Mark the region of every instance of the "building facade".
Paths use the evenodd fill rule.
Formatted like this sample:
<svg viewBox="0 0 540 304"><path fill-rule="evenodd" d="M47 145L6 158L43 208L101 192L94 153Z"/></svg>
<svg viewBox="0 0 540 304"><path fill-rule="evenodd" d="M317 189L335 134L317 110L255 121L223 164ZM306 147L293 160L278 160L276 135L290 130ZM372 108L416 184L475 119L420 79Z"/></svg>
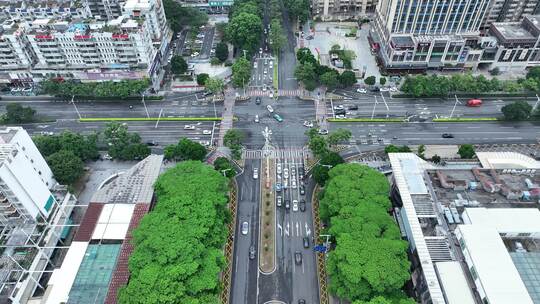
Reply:
<svg viewBox="0 0 540 304"><path fill-rule="evenodd" d="M86 18L91 16L90 11L87 6L78 1L66 0L53 0L47 1L39 0L35 1L23 0L13 0L15 1L5 0L0 2L0 15L14 20L24 20L31 21L37 18L71 17L78 18Z"/></svg>
<svg viewBox="0 0 540 304"><path fill-rule="evenodd" d="M2 69L11 70L29 69L33 63L32 57L29 55L27 42L25 38L25 33L24 29L19 28L17 24L13 22L9 22L0 28L0 65Z"/></svg>
<svg viewBox="0 0 540 304"><path fill-rule="evenodd" d="M314 18L318 18L322 20L343 20L352 19L356 20L360 17L373 13L377 4L377 0L312 0L312 11Z"/></svg>
<svg viewBox="0 0 540 304"><path fill-rule="evenodd" d="M128 0L123 6L123 15L135 19L143 19L148 31L151 33L153 41L159 45L164 34L167 33L167 24L163 5L161 0Z"/></svg>
<svg viewBox="0 0 540 304"><path fill-rule="evenodd" d="M497 22L512 22L521 21L524 15L534 15L540 13L540 0L492 0L484 21L483 29L488 29L492 23Z"/></svg>
<svg viewBox="0 0 540 304"><path fill-rule="evenodd" d="M116 18L120 16L122 12L121 7L125 1L119 0L84 0L83 4L94 18L104 20L111 20Z"/></svg>
<svg viewBox="0 0 540 304"><path fill-rule="evenodd" d="M19 127L10 127L0 131L0 217L3 224L13 224L21 222L36 221L39 219L47 219L56 200L50 190L57 185L51 170L26 131Z"/></svg>
<svg viewBox="0 0 540 304"><path fill-rule="evenodd" d="M481 53L477 48L480 32L490 0L437 1L433 0L422 1L412 0L381 0L377 6L375 20L369 36L373 47L378 53L378 59L385 69L393 71L422 71L428 69L463 69L479 58Z"/></svg>

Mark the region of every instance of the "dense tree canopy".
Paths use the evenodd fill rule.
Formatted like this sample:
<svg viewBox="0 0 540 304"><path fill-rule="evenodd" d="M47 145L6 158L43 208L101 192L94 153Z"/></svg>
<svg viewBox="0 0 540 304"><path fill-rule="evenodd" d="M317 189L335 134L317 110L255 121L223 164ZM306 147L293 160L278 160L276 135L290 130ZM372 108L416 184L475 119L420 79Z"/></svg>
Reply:
<svg viewBox="0 0 540 304"><path fill-rule="evenodd" d="M84 170L84 164L82 160L76 155L72 151L66 150L61 150L48 156L46 160L53 173L54 178L61 184L68 185L72 184L83 174Z"/></svg>
<svg viewBox="0 0 540 304"><path fill-rule="evenodd" d="M288 9L289 15L291 18L298 19L301 23L306 22L309 16L310 8L310 1L308 0L284 0L284 4L287 9Z"/></svg>
<svg viewBox="0 0 540 304"><path fill-rule="evenodd" d="M276 18L271 21L270 26L269 38L269 42L273 51L278 53L285 44L287 42L286 37L281 24L280 20Z"/></svg>
<svg viewBox="0 0 540 304"><path fill-rule="evenodd" d="M517 101L510 104L508 104L502 107L501 110L506 120L523 120L527 119L531 116L532 110L532 106L525 101Z"/></svg>
<svg viewBox="0 0 540 304"><path fill-rule="evenodd" d="M168 170L159 177L154 187L158 201L154 209L144 217L133 233L134 250L129 260L130 279L128 285L120 290L118 299L121 304L160 304L170 303L215 304L219 303L220 282L219 275L225 263L222 251L222 247L226 239L226 224L231 220L227 207L227 179L211 167L196 161L183 162Z"/></svg>
<svg viewBox="0 0 540 304"><path fill-rule="evenodd" d="M203 161L205 157L207 152L205 147L199 143L198 143L186 138L181 138L177 145L169 145L165 147L164 151L164 155L165 159L172 160L194 160Z"/></svg>
<svg viewBox="0 0 540 304"><path fill-rule="evenodd" d="M385 153L392 153L407 152L411 152L411 148L405 145L403 146L398 146L390 144L390 145L385 146L385 150L384 148Z"/></svg>
<svg viewBox="0 0 540 304"><path fill-rule="evenodd" d="M232 66L232 81L234 86L242 88L248 85L251 75L251 62L244 57L241 57L236 60Z"/></svg>
<svg viewBox="0 0 540 304"><path fill-rule="evenodd" d="M406 281L410 278L409 270L410 264L407 258L407 243L401 240L401 236L396 224L386 211L390 208L390 202L388 198L389 184L385 176L367 166L358 164L339 164L328 173L330 177L325 188L323 197L320 202L320 214L322 219L330 223L329 232L334 238L336 245L334 250L329 253L327 265L327 270L330 277L330 291L339 297L349 301L372 301L377 304L396 303L406 298L401 294L401 289ZM385 302L377 296L392 296L392 301Z"/></svg>
<svg viewBox="0 0 540 304"><path fill-rule="evenodd" d="M171 62L171 72L172 70L173 74L177 74L177 75L186 73L188 67L187 63L182 56L175 55L177 56L173 56Z"/></svg>
<svg viewBox="0 0 540 304"><path fill-rule="evenodd" d="M232 153L233 158L238 159L240 159L242 146L241 145L245 137L245 134L241 131L237 129L229 129L224 136L223 143L224 141L224 145L230 149Z"/></svg>
<svg viewBox="0 0 540 304"><path fill-rule="evenodd" d="M339 164L344 163L344 159L337 152L329 151L324 153L321 158L319 162L313 169L313 173L312 175L314 179L319 185L324 186L329 176L328 172L334 167Z"/></svg>
<svg viewBox="0 0 540 304"><path fill-rule="evenodd" d="M3 123L12 124L29 123L35 121L35 115L36 111L30 107L24 107L17 103L8 103L6 106L6 113L2 117Z"/></svg>
<svg viewBox="0 0 540 304"><path fill-rule="evenodd" d="M148 88L150 84L149 80L147 78L140 80L133 80L111 81L88 83L82 83L71 81L46 80L41 82L42 91L46 94L67 97L75 96L94 97L113 97L124 98L134 96L138 96Z"/></svg>
<svg viewBox="0 0 540 304"><path fill-rule="evenodd" d="M245 50L251 53L255 50L260 40L262 29L262 21L259 16L246 12L240 12L231 19L228 24L226 34L229 41L241 51Z"/></svg>
<svg viewBox="0 0 540 304"><path fill-rule="evenodd" d="M331 132L330 132L327 138L327 141L329 145L335 145L339 143L349 141L352 135L352 134L350 130L342 128L339 128L335 130Z"/></svg>
<svg viewBox="0 0 540 304"><path fill-rule="evenodd" d="M223 92L223 90L225 85L224 80L218 77L210 77L206 79L205 84L205 88L212 93L215 94Z"/></svg>
<svg viewBox="0 0 540 304"><path fill-rule="evenodd" d="M209 74L205 73L201 73L197 75L196 80L198 85L204 86L206 82L209 77Z"/></svg>
<svg viewBox="0 0 540 304"><path fill-rule="evenodd" d="M181 4L173 0L163 0L164 9L167 21L173 31L178 32L182 29L187 26L195 27L195 28L206 24L208 20L208 16L195 7L182 6Z"/></svg>
<svg viewBox="0 0 540 304"><path fill-rule="evenodd" d="M229 178L233 178L236 174L236 170L235 168L229 160L225 157L219 157L215 159L214 164L214 169L223 174Z"/></svg>
<svg viewBox="0 0 540 304"><path fill-rule="evenodd" d="M150 154L150 148L145 144L141 142L141 139L138 133L129 133L127 125L114 122L108 124L104 132L104 139L108 146L108 152L111 157L115 159L126 160L139 160L144 158Z"/></svg>
<svg viewBox="0 0 540 304"><path fill-rule="evenodd" d="M216 45L216 49L215 54L218 59L222 62L225 62L228 58L229 53L227 44L224 42L220 42Z"/></svg>
<svg viewBox="0 0 540 304"><path fill-rule="evenodd" d="M458 153L462 159L471 159L473 158L475 154L475 150L473 145L469 144L464 144L459 146Z"/></svg>
<svg viewBox="0 0 540 304"><path fill-rule="evenodd" d="M340 75L339 80L340 84L344 87L349 87L355 84L356 84L356 76L354 72L352 71L347 71L349 70L345 71Z"/></svg>
<svg viewBox="0 0 540 304"><path fill-rule="evenodd" d="M97 134L83 135L69 131L65 131L60 134L48 136L39 135L33 137L33 141L40 152L45 158L59 151L70 151L72 152L83 161L95 159L99 156L97 145L97 141L98 137Z"/></svg>

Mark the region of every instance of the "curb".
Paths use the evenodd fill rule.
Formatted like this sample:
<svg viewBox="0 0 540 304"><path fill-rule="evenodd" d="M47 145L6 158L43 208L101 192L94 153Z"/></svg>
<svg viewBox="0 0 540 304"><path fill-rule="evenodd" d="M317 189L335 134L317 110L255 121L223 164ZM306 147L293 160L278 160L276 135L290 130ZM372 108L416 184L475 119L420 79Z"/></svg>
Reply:
<svg viewBox="0 0 540 304"><path fill-rule="evenodd" d="M223 289L220 296L222 304L228 304L230 300L230 296L232 280L232 271L234 247L234 240L236 224L237 214L237 199L236 195L238 186L235 178L232 178L230 182L230 195L229 193L230 203L229 201L231 212L232 218L230 224L229 222L227 241L224 248L224 253L226 260L226 264L224 269L222 272L222 277Z"/></svg>
<svg viewBox="0 0 540 304"><path fill-rule="evenodd" d="M277 268L277 250L276 241L277 211L275 201L275 193L271 195L272 199L270 203L274 211L274 220L272 224L274 232L273 241L273 266L271 271L263 271L260 264L261 260L262 251L263 225L264 225L263 220L264 205L263 188L264 186L261 178L260 177L259 181L261 189L260 194L259 222L259 235L258 250L259 248L258 257L258 268L259 272L265 275L269 275L275 272ZM265 161L261 161L261 168L259 176L262 176L264 169L262 165ZM273 192L272 186L270 189ZM270 161L270 158L267 159Z"/></svg>
<svg viewBox="0 0 540 304"><path fill-rule="evenodd" d="M132 118L83 118L79 119L79 122L98 122L119 121L175 121L220 121L223 119L220 117L171 117L153 118L136 117Z"/></svg>

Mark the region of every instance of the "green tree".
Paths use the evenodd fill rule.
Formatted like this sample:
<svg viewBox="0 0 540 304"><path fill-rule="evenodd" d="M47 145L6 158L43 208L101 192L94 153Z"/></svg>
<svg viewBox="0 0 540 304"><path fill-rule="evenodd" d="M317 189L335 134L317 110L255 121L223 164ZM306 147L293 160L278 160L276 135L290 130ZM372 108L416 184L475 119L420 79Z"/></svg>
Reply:
<svg viewBox="0 0 540 304"><path fill-rule="evenodd" d="M371 85L369 86L375 85L376 80L375 76L370 76L364 79L364 83L367 85Z"/></svg>
<svg viewBox="0 0 540 304"><path fill-rule="evenodd" d="M216 46L215 56L222 62L224 62L228 59L229 53L228 47L226 43L224 42L219 42Z"/></svg>
<svg viewBox="0 0 540 304"><path fill-rule="evenodd" d="M230 149L232 153L233 158L236 159L240 159L241 157L242 141L244 140L245 136L243 132L237 129L229 129L224 136L224 145Z"/></svg>
<svg viewBox="0 0 540 304"><path fill-rule="evenodd" d="M425 154L424 156L425 150L426 150L425 145L424 146L423 144L419 146L418 149L417 153L420 158L425 159Z"/></svg>
<svg viewBox="0 0 540 304"><path fill-rule="evenodd" d="M196 78L197 84L203 86L207 83L206 82L209 77L210 76L206 73L200 73L202 74L198 74Z"/></svg>
<svg viewBox="0 0 540 304"><path fill-rule="evenodd" d="M287 42L280 20L276 18L277 19L272 19L270 26L269 37L269 42L273 51L278 53L285 44Z"/></svg>
<svg viewBox="0 0 540 304"><path fill-rule="evenodd" d="M241 57L236 60L232 66L232 81L234 86L237 87L244 88L249 82L251 75L251 64L245 57Z"/></svg>
<svg viewBox="0 0 540 304"><path fill-rule="evenodd" d="M329 145L335 145L341 142L347 141L351 138L352 134L350 130L342 128L339 128L328 135L327 141Z"/></svg>
<svg viewBox="0 0 540 304"><path fill-rule="evenodd" d="M344 87L350 87L355 84L356 84L356 76L354 72L347 70L340 75L338 79L341 86Z"/></svg>
<svg viewBox="0 0 540 304"><path fill-rule="evenodd" d="M161 175L154 185L157 202L152 211L145 215L138 226L133 232L132 242L134 249L129 259L130 278L128 284L119 291L118 303L123 304L164 303L218 303L221 286L219 276L225 265L222 249L227 237L227 225L231 217L227 207L227 186L228 180L210 166L197 161L186 161L178 164Z"/></svg>
<svg viewBox="0 0 540 304"><path fill-rule="evenodd" d="M62 150L74 152L73 153L83 161L97 159L99 155L97 144L98 134L83 135L69 131L65 131L59 134L48 136L39 135L33 137L33 141L40 152L44 157L47 157Z"/></svg>
<svg viewBox="0 0 540 304"><path fill-rule="evenodd" d="M257 1L235 1L230 11L229 18L231 19L237 16L242 13L246 13L254 15L262 15L262 11Z"/></svg>
<svg viewBox="0 0 540 304"><path fill-rule="evenodd" d="M79 177L83 174L84 170L84 164L80 158L71 151L65 150L61 150L54 153L47 157L47 162L53 173L54 178L61 184L70 185L77 181Z"/></svg>
<svg viewBox="0 0 540 304"><path fill-rule="evenodd" d="M529 69L526 75L526 78L529 79L540 79L540 67L533 67Z"/></svg>
<svg viewBox="0 0 540 304"><path fill-rule="evenodd" d="M323 154L319 162L313 169L313 175L312 173L314 179L319 185L324 186L329 177L329 173L330 169L336 166L336 165L344 163L343 158L337 152L329 151Z"/></svg>
<svg viewBox="0 0 540 304"><path fill-rule="evenodd" d="M224 86L225 86L224 81L220 78L214 77L210 77L206 80L205 85L205 87L206 89L214 94L220 93L223 92Z"/></svg>
<svg viewBox="0 0 540 304"><path fill-rule="evenodd" d="M298 62L301 64L311 63L314 67L318 65L318 61L317 60L311 52L309 48L304 47L297 50L296 57Z"/></svg>
<svg viewBox="0 0 540 304"><path fill-rule="evenodd" d="M111 157L115 159L126 160L139 160L147 157L150 153L150 148L145 144L141 142L141 139L138 133L129 133L127 125L112 122L107 125L104 132L104 140L108 146L108 152Z"/></svg>
<svg viewBox="0 0 540 304"><path fill-rule="evenodd" d="M227 27L226 36L231 43L241 51L245 50L252 53L256 48L260 40L262 29L262 22L260 17L256 15L245 12L241 12L233 17L229 22Z"/></svg>
<svg viewBox="0 0 540 304"><path fill-rule="evenodd" d="M390 153L411 152L411 149L407 146L406 145L399 147L401 146L390 145L392 144L388 145L387 145L384 150L386 154Z"/></svg>
<svg viewBox="0 0 540 304"><path fill-rule="evenodd" d="M517 101L510 104L506 105L501 108L501 110L506 120L525 120L529 118L531 114L532 110L532 106L525 101Z"/></svg>
<svg viewBox="0 0 540 304"><path fill-rule="evenodd" d="M179 157L183 160L194 160L203 161L205 157L207 152L205 147L199 143L198 143L186 138L183 138L179 141L177 150Z"/></svg>
<svg viewBox="0 0 540 304"><path fill-rule="evenodd" d="M436 154L432 156L431 161L436 164L439 164L441 161L441 157Z"/></svg>
<svg viewBox="0 0 540 304"><path fill-rule="evenodd" d="M215 159L214 164L214 169L219 172L230 178L234 177L236 175L236 171L234 167L230 161L225 157L219 157Z"/></svg>
<svg viewBox="0 0 540 304"><path fill-rule="evenodd" d="M320 82L327 87L328 90L332 90L338 86L339 80L338 81L339 74L338 72L334 70L335 71L327 72L325 73L320 76Z"/></svg>
<svg viewBox="0 0 540 304"><path fill-rule="evenodd" d="M177 75L186 73L188 66L186 62L182 56L181 56L176 55L172 57L171 64L171 70L174 74L178 74Z"/></svg>
<svg viewBox="0 0 540 304"><path fill-rule="evenodd" d="M326 141L322 136L318 135L313 137L312 137L309 142L309 147L315 156L321 156L328 152L328 145Z"/></svg>
<svg viewBox="0 0 540 304"><path fill-rule="evenodd" d="M383 86L386 84L386 79L385 77L381 77L379 80L380 85Z"/></svg>
<svg viewBox="0 0 540 304"><path fill-rule="evenodd" d="M184 7L179 3L173 0L163 0L164 9L167 21L174 32L179 32L183 27L190 26L194 28L204 25L208 22L208 15L202 12L198 9L193 7Z"/></svg>
<svg viewBox="0 0 540 304"><path fill-rule="evenodd" d="M470 144L464 144L459 146L458 153L462 159L471 159L474 157L475 153L474 146Z"/></svg>
<svg viewBox="0 0 540 304"><path fill-rule="evenodd" d="M3 116L4 123L29 123L35 120L34 114L35 116L36 111L30 107L24 107L17 103L8 103L6 106L6 112Z"/></svg>
<svg viewBox="0 0 540 304"><path fill-rule="evenodd" d="M298 81L301 81L306 89L310 91L314 90L316 87L316 75L315 68L311 62L307 62L305 63L297 66L294 74Z"/></svg>
<svg viewBox="0 0 540 304"><path fill-rule="evenodd" d="M310 3L309 0L285 0L284 3L285 7L287 8L289 12L289 16L294 16L295 20L297 18L302 23L306 22L309 16L310 7Z"/></svg>

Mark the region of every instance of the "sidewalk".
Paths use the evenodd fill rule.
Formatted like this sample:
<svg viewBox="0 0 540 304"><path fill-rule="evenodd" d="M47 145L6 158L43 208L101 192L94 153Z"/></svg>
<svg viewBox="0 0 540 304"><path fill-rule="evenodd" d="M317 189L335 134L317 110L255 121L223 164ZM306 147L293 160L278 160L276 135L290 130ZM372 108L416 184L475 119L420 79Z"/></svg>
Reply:
<svg viewBox="0 0 540 304"><path fill-rule="evenodd" d="M233 124L234 113L235 95L234 90L227 90L226 93L224 103L224 110L222 115L222 119L220 129L218 141L218 147L223 147L223 140L225 135L228 130L232 128Z"/></svg>

